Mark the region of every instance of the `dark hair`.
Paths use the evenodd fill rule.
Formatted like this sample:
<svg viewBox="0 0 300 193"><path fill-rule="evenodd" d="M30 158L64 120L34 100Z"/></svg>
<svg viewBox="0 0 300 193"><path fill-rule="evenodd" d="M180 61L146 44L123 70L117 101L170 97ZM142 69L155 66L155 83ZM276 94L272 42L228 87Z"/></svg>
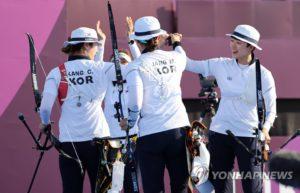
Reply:
<svg viewBox="0 0 300 193"><path fill-rule="evenodd" d="M254 51L256 48L252 45L248 43L247 42L247 47L248 47L252 46L253 50L252 48L251 52L253 55Z"/></svg>
<svg viewBox="0 0 300 193"><path fill-rule="evenodd" d="M61 51L66 54L72 55L73 53L78 52L84 49L84 44L86 43L80 43L76 44L73 44L75 45L69 44L65 47L62 48ZM93 45L93 43L87 43L88 45L92 47ZM69 36L68 40L69 42L71 38Z"/></svg>
<svg viewBox="0 0 300 193"><path fill-rule="evenodd" d="M159 44L160 43L156 40L158 40L158 36L153 38L152 38L148 40L142 41L140 41L138 40L139 43L145 46L145 50L147 50L147 52L151 52L158 48Z"/></svg>

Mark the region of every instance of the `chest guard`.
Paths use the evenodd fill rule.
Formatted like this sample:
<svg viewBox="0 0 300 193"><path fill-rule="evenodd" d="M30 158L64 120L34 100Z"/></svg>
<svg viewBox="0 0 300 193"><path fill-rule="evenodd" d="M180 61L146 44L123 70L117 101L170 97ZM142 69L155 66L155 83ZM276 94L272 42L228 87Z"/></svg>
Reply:
<svg viewBox="0 0 300 193"><path fill-rule="evenodd" d="M61 106L62 106L64 101L66 98L68 90L67 71L66 73L66 71L65 64L63 63L58 66L60 72L61 78L58 89L58 100Z"/></svg>

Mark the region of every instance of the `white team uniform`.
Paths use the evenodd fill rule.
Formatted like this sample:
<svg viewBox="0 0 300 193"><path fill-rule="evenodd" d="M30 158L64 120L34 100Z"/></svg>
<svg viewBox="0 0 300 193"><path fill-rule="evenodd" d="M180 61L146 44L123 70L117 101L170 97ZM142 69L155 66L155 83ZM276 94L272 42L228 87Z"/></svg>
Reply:
<svg viewBox="0 0 300 193"><path fill-rule="evenodd" d="M135 83L136 75L141 79L142 85L138 85L143 87L138 90L137 96L138 100L142 99L141 112L141 116L138 123L139 129L139 135L142 136L165 131L172 129L190 125L185 107L182 101L180 82L183 71L185 67L186 61L185 55L179 53L175 51L171 51L155 50L155 51L143 54L133 62L129 64L128 84L129 90ZM136 104L129 104L129 108L132 109ZM134 96L130 98L135 98ZM137 100L131 99L135 101Z"/></svg>
<svg viewBox="0 0 300 193"><path fill-rule="evenodd" d="M67 78L69 83L67 95L66 99L61 107L61 114L59 122L60 133L59 134L59 140L62 142L76 142L92 140L95 137L106 137L110 135L108 126L101 106L106 92L108 82L104 70L104 63L85 59L78 59L65 62L65 65L67 73ZM47 77L44 90L44 95L49 97L51 99L57 97L59 84L61 79L60 71L59 71L58 67L52 70ZM80 108L78 105L80 102ZM52 107L53 103L50 108Z"/></svg>
<svg viewBox="0 0 300 193"><path fill-rule="evenodd" d="M119 94L117 86L114 86L112 82L116 80L116 73L114 63L107 62L106 64L105 62L105 74L107 77L108 81L108 85L107 90L104 101L105 102L104 113L108 124L110 129L110 137L112 138L125 137L126 135L125 131L121 130L119 123L117 118L115 118L116 110L114 107L115 102L119 102ZM128 117L128 110L127 101L129 100L127 94L128 90L127 89L127 85L126 82L123 86L123 92L121 96L122 104L122 106L124 117ZM121 71L123 79L126 80L127 75L128 65L122 65L121 63ZM137 134L138 130L137 124L136 123L134 127L130 129L129 135Z"/></svg>
<svg viewBox="0 0 300 193"><path fill-rule="evenodd" d="M202 74L205 76L214 76L216 79L221 92L221 99L217 113L213 118L209 129L219 133L226 134L226 130L231 130L234 135L244 137L255 137L253 134L253 128L256 128L258 124L257 110L256 95L256 78L255 63L248 65L242 65L237 63L235 59L231 58L212 58L214 59L202 60L192 60L188 59L186 70L189 71ZM264 97L266 110L266 118L263 127L269 130L271 126L272 126L276 116L276 95L274 79L270 71L265 68L266 67L261 66L261 77L263 97Z"/></svg>
<svg viewBox="0 0 300 193"><path fill-rule="evenodd" d="M187 63L185 70L201 74L205 76L214 76L216 79L221 92L221 99L217 113L213 118L211 123L210 130L221 133L226 134L226 130L230 130L237 136L250 137L254 137L253 132L253 128L257 127L258 123L256 103L256 89L255 64L249 65L239 65L234 58L216 58L205 60L192 60L187 57ZM266 119L263 127L269 130L273 123L276 117L276 90L273 76L270 71L263 66L261 66L263 97L264 95L266 110ZM177 46L175 50L180 53L185 55L185 52L181 46ZM137 52L135 47L135 52Z"/></svg>

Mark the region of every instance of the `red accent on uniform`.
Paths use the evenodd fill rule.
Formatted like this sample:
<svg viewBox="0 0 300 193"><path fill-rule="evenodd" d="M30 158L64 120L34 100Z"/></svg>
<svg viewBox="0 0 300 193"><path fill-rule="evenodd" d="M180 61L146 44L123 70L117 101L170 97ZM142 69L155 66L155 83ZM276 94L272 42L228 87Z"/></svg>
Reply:
<svg viewBox="0 0 300 193"><path fill-rule="evenodd" d="M66 97L68 90L68 81L66 80L67 74L65 66L65 64L63 63L58 66L61 76L61 78L58 89L58 100L61 106L63 105L64 100Z"/></svg>

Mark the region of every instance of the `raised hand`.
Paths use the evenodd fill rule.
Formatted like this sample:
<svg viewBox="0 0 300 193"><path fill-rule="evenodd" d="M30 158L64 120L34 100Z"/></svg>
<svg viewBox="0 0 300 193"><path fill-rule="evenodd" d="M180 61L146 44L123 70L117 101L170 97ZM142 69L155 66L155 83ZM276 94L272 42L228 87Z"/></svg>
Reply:
<svg viewBox="0 0 300 193"><path fill-rule="evenodd" d="M174 34L170 34L170 36L172 44L176 42L181 42L182 36L182 34L176 33L172 33Z"/></svg>
<svg viewBox="0 0 300 193"><path fill-rule="evenodd" d="M132 34L134 33L134 26L133 21L131 17L126 17L127 31L127 35L128 37Z"/></svg>
<svg viewBox="0 0 300 193"><path fill-rule="evenodd" d="M96 24L96 31L100 40L104 40L105 42L106 36L104 32L103 32L101 28L101 23L99 19Z"/></svg>

